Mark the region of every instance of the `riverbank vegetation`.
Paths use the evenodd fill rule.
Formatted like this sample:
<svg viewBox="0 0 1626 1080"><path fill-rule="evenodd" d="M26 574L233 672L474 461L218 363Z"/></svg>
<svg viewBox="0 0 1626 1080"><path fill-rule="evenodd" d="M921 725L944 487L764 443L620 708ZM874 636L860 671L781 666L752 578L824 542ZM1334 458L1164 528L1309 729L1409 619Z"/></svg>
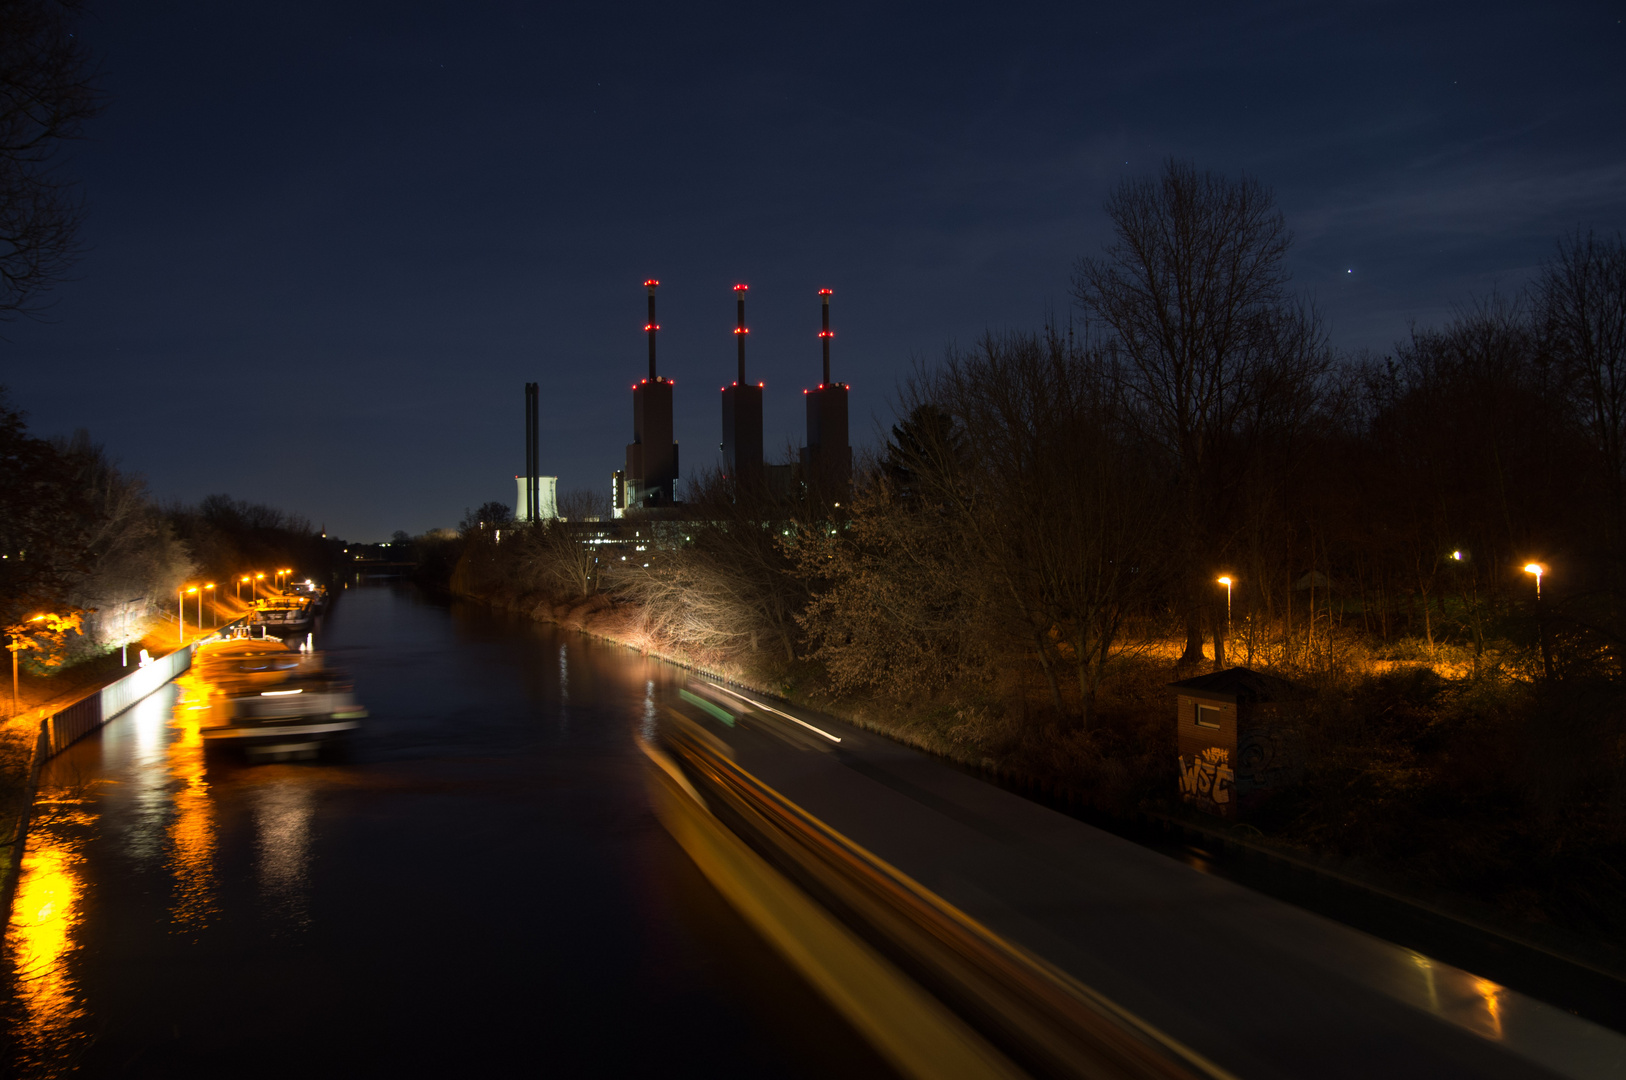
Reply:
<svg viewBox="0 0 1626 1080"><path fill-rule="evenodd" d="M1584 232L1564 236L1526 294L1469 301L1445 326L1415 327L1386 355L1341 356L1331 347L1312 302L1292 292L1284 266L1291 238L1266 189L1171 163L1159 177L1126 182L1106 206L1116 239L1075 268L1076 318L951 349L902 385L884 449L859 467L850 491L774 490L768 478L695 477L680 511L623 519L466 529L451 581L455 590L679 660L858 720L953 758L1071 791L1107 813L1179 813L1171 680L1235 664L1275 672L1316 691L1280 709L1296 778L1245 820L1251 836L1497 908L1507 918L1564 925L1624 945L1626 826L1626 560L1626 243Z"/></svg>
<svg viewBox="0 0 1626 1080"><path fill-rule="evenodd" d="M64 670L91 664L130 643L139 644L157 621L174 619L177 589L192 583L218 582L211 603L224 604L233 596L232 578L245 571L293 567L325 577L333 567L333 546L304 520L264 506L212 495L195 506L160 507L149 495L142 479L123 471L84 430L66 439L42 439L29 433L23 415L0 398L0 622L9 643L17 642L21 671L35 678L32 697L50 697L80 680L58 678Z"/></svg>

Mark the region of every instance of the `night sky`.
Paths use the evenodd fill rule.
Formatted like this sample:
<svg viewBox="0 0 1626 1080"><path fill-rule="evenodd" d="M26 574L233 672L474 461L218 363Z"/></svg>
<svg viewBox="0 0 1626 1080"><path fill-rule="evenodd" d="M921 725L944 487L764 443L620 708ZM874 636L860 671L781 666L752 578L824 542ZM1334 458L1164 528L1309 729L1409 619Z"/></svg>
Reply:
<svg viewBox="0 0 1626 1080"><path fill-rule="evenodd" d="M803 438L802 393L819 380L818 288L833 288L833 374L852 383L854 440L874 445L901 376L951 343L1069 315L1071 266L1107 239L1102 201L1123 176L1152 174L1171 155L1271 185L1297 238L1290 259L1297 286L1315 297L1341 350L1379 350L1491 289L1515 294L1569 228L1626 228L1626 4L805 5L605 4L123 4L94 0L80 33L101 56L108 107L68 163L87 200L86 254L43 320L0 326L0 379L41 435L85 427L164 501L221 492L290 509L354 541L450 525L488 498L511 503L524 449L523 382L541 382L542 467L565 487L607 488L632 432L630 383L645 372L643 279L660 278L661 372L675 378L684 473L717 462L721 386L734 372L734 283L749 283L750 377L765 380L769 458Z"/></svg>

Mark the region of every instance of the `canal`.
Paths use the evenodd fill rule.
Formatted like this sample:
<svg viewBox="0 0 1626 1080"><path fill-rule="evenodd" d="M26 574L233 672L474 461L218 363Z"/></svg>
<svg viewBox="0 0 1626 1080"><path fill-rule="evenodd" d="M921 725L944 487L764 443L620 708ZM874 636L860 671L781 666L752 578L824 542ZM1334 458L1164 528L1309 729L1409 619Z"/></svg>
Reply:
<svg viewBox="0 0 1626 1080"><path fill-rule="evenodd" d="M42 779L42 801L8 935L0 1076L165 1076L459 1075L520 1069L561 1075L890 1076L878 1057L723 902L651 815L634 735L653 720L655 693L672 670L615 647L394 583L355 583L343 592L317 637L329 659L348 670L372 717L346 760L206 767L183 685L167 687L53 761Z"/></svg>

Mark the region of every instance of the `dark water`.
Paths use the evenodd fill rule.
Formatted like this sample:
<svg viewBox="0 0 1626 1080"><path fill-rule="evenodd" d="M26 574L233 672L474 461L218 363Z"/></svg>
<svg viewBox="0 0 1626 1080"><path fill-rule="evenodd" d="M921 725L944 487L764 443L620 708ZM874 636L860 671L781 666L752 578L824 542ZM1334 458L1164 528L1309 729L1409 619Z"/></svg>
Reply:
<svg viewBox="0 0 1626 1080"><path fill-rule="evenodd" d="M716 894L650 815L634 733L652 718L654 688L673 674L622 650L388 584L347 589L319 634L319 646L352 673L359 697L373 714L351 761L206 768L183 684L156 695L52 762L6 946L7 995L0 1069L11 1075L164 1076L541 1075L886 1076L876 1058Z"/></svg>

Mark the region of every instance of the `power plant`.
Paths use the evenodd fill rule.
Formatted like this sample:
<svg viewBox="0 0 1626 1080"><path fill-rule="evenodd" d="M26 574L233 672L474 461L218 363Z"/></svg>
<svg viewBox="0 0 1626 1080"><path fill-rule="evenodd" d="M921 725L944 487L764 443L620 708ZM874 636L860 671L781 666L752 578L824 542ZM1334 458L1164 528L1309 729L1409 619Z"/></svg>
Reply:
<svg viewBox="0 0 1626 1080"><path fill-rule="evenodd" d="M806 390L806 444L800 448L798 465L768 465L764 452L764 383L748 381L746 367L747 328L745 306L748 285L734 285L736 302L736 378L722 389L722 450L724 477L771 499L789 498L799 487L823 498L842 498L851 484L852 453L849 441L848 384L832 380L830 362L830 305L831 289L818 289L822 313L822 379L816 389ZM656 278L645 281L647 305L648 376L633 384L633 440L626 445L624 467L612 473L611 508L613 518L622 518L630 511L679 507L679 448L674 439L674 381L659 374L657 364ZM526 472L518 481L519 521L545 521L557 516L556 479L539 475L537 403L540 384L526 383Z"/></svg>

